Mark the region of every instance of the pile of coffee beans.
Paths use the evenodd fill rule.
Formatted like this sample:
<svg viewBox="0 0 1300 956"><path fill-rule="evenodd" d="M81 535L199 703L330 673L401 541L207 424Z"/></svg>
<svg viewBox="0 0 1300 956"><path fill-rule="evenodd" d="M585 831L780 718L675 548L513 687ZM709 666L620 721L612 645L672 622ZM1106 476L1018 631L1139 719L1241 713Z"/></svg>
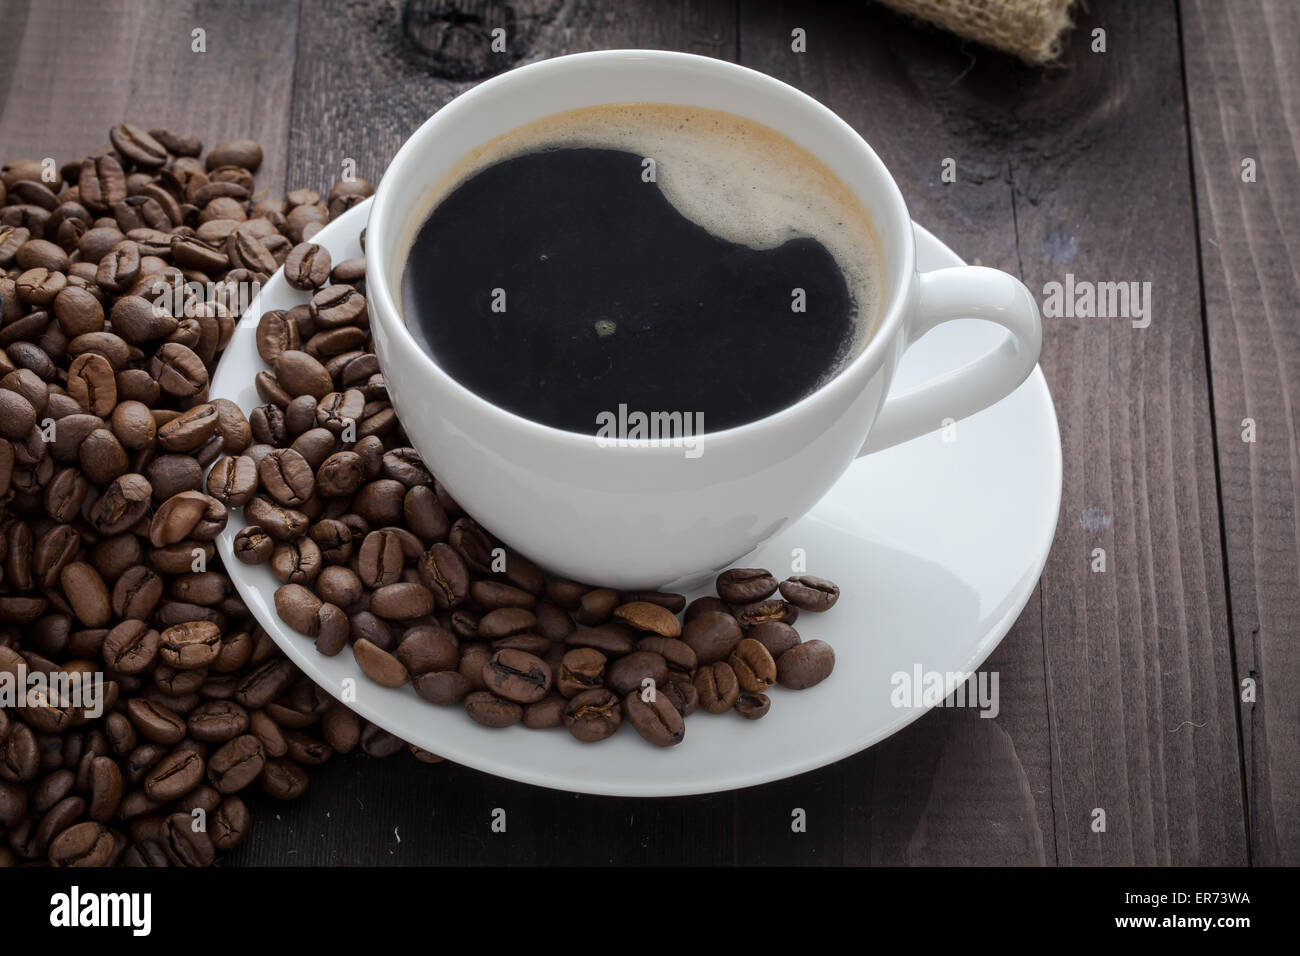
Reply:
<svg viewBox="0 0 1300 956"><path fill-rule="evenodd" d="M255 287L287 261L295 281L321 282L321 263L293 248L372 191L363 181L341 182L325 198L303 189L280 199L257 198L253 178L263 156L257 143L237 139L204 153L198 140L172 131L122 124L93 155L58 167L50 160L19 160L0 168L0 864L205 865L244 839L251 817L241 794L251 786L275 798L295 798L308 786L304 768L356 747L384 757L408 746L357 717L300 674L252 619L214 554L213 540L226 524L228 496L205 494L203 468L221 456L242 453L266 423L227 402L208 400L209 377ZM284 483L298 480L286 461L266 485L285 497ZM64 696L63 691L92 686L101 678L102 697ZM327 317L349 313L346 295L321 310ZM286 370L288 381L301 383L310 370Z"/></svg>
<svg viewBox="0 0 1300 956"><path fill-rule="evenodd" d="M717 595L687 603L679 593L630 593L546 577L532 561L505 548L460 508L409 445L390 403L371 345L362 260L331 263L328 251L308 241L292 249L285 264L286 279L308 299L286 311L270 310L260 319L256 345L268 368L256 376L260 405L248 413L254 443L238 454L229 444L208 475L206 493L229 508L243 507L249 523L237 536L235 554L250 565L267 563L280 583L274 599L279 618L330 657L350 648L359 670L378 684L392 688L411 683L418 694L435 705L462 706L472 720L489 727L567 728L576 739L593 743L611 737L625 719L651 744L670 747L684 738L684 719L698 709L760 719L772 706L766 691L777 683L796 689L814 686L833 669L834 652L823 640L802 641L793 624L800 611L822 611L834 606L840 591L829 581L806 575L781 581L764 569L729 569L717 579ZM196 522L202 510L197 497L190 509Z"/></svg>

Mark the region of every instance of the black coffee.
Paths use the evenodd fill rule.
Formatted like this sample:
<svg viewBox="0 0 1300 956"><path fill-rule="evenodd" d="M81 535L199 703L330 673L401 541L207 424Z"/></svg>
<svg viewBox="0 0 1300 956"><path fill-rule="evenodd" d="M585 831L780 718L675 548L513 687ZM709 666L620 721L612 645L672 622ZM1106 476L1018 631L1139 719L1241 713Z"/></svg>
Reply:
<svg viewBox="0 0 1300 956"><path fill-rule="evenodd" d="M742 168L719 184L717 167L698 169L679 143L651 164L645 153L609 143L585 146L578 142L543 142L472 172L437 204L414 238L403 278L403 305L408 324L442 368L474 393L521 416L562 429L594 434L601 418L627 411L699 414L704 428L714 432L775 413L811 393L855 354L865 328L858 304L861 280L847 275L831 251L806 228L810 211L785 194L738 211L762 228L723 223L737 188L770 189L772 184ZM793 207L800 222L774 222ZM719 156L733 148L719 137ZM820 231L831 233L843 223L827 224Z"/></svg>

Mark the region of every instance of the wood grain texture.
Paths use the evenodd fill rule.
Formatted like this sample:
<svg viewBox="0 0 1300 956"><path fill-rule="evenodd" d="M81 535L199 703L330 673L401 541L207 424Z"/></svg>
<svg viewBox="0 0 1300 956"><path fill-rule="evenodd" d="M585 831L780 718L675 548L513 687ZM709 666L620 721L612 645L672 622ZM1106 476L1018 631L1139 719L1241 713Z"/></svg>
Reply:
<svg viewBox="0 0 1300 956"><path fill-rule="evenodd" d="M206 148L236 137L251 137L262 143L266 159L257 179L261 188L283 190L293 63L298 14L296 0L268 4L250 0L109 0L92 4L70 0L0 0L0 141L6 156L55 157L57 164L86 155L108 141L109 126L124 120L144 127L169 126L201 138ZM207 52L193 52L192 32L202 28Z"/></svg>
<svg viewBox="0 0 1300 956"><path fill-rule="evenodd" d="M1300 6L1286 2L1255 2L1224 5L1190 0L1181 7L1204 289L1237 679L1257 682L1258 701L1241 705L1252 845L1256 864L1300 864L1300 702L1289 685L1300 668L1300 527L1296 521L1300 510L1300 325L1300 200L1295 187L1300 175ZM1254 443L1243 441L1244 419L1253 418L1257 432ZM1256 162L1255 182L1243 182L1243 161Z"/></svg>
<svg viewBox="0 0 1300 956"><path fill-rule="evenodd" d="M1088 282L1151 282L1151 326L1137 329L1127 318L1046 318L1043 364L1061 423L1065 474L1061 522L1042 582L1058 859L1061 864L1241 864L1247 860L1236 720L1200 304L1176 13L1173 3L1096 3L1075 31L1062 71L1041 73L1023 85L1008 137L1022 277L1035 292L1071 274ZM1093 548L1105 548L1108 569L1094 574L1088 565ZM1092 28L1105 29L1107 53L1091 52ZM1098 808L1106 813L1104 833L1091 827Z"/></svg>
<svg viewBox="0 0 1300 956"><path fill-rule="evenodd" d="M998 119L1016 107L1019 83L1033 72L1002 55L982 53L975 65L960 41L868 4L854 10L763 2L742 5L741 62L796 85L835 111L864 136L897 178L914 219L930 227L969 261L1017 272L1018 262L1006 147L1007 133ZM1036 592L1018 622L981 670L997 671L1002 712L997 719L981 719L969 710L939 709L877 746L832 768L843 777L834 788L846 864L1038 864L1056 862L1040 598ZM957 182L942 182L942 161L949 156L957 161ZM761 811L766 789L740 801L748 814ZM790 38L796 27L805 31L808 52L794 53ZM748 847L755 863L773 859L762 847Z"/></svg>

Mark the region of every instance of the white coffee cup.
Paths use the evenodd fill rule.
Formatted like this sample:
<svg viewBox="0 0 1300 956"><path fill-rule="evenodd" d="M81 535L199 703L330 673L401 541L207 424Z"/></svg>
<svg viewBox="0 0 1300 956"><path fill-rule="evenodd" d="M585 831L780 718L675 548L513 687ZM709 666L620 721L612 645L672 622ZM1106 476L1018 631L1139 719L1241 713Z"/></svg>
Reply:
<svg viewBox="0 0 1300 956"><path fill-rule="evenodd" d="M398 418L431 469L464 508L507 545L564 578L625 589L688 586L732 564L809 510L842 475L854 458L928 433L997 402L1016 388L1036 366L1042 332L1037 304L1020 280L994 269L968 266L917 273L912 223L899 188L873 150L851 127L815 100L772 77L725 61L673 52L618 50L564 56L524 66L483 82L439 110L406 141L384 175L367 224L366 281L375 346ZM472 150L517 127L564 110L621 102L670 103L725 111L768 126L813 153L853 191L867 210L880 240L884 274L881 314L874 337L842 371L810 396L766 418L704 436L699 455L688 456L680 445L611 446L595 437L545 426L495 406L452 379L412 337L399 310L401 277L411 240L432 206L433 185ZM906 347L939 323L968 317L1004 325L1009 334L998 347L963 366L900 395L887 394Z"/></svg>

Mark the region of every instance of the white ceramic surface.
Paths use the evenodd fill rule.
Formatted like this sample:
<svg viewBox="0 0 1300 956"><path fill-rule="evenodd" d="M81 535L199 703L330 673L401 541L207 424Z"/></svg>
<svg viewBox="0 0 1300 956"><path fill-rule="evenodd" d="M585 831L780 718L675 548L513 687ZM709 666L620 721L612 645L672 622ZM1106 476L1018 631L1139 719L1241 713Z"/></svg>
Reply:
<svg viewBox="0 0 1300 956"><path fill-rule="evenodd" d="M718 59L663 51L621 50L578 54L533 63L483 82L440 109L410 137L387 168L374 200L367 232L367 290L376 350L398 412L413 443L452 494L485 524L501 529L507 545L577 581L599 580L619 588L677 587L728 566L808 512L860 453L897 443L978 411L1014 390L1035 367L1041 336L1037 303L1017 278L978 266L918 276L911 224L902 196L880 159L854 130L815 99L767 75ZM701 455L693 457L680 447L607 447L594 436L563 431L519 417L487 402L452 379L415 343L398 310L400 280L411 238L428 212L435 186L473 150L517 126L566 110L629 101L671 103L726 111L765 124L813 153L859 197L877 231L884 264L884 298L877 330L862 352L836 377L810 396L762 420L715 433L706 431ZM898 361L911 342L942 322L980 318L1005 328L957 371L905 393L895 389L882 411ZM634 409L648 414L692 409Z"/></svg>
<svg viewBox="0 0 1300 956"><path fill-rule="evenodd" d="M309 677L338 697L349 680L356 688L352 709L408 741L470 767L541 786L598 794L660 796L711 792L759 784L814 769L866 748L902 728L925 711L890 705L890 676L898 671L974 671L1003 637L1028 600L1041 572L1056 527L1061 485L1060 440L1051 399L1041 372L1037 370L1006 400L955 425L955 442L934 433L858 460L812 510L746 560L785 575L793 548L805 549L808 572L834 579L844 591L836 607L823 615L805 614L796 624L805 639L822 638L834 645L838 666L822 685L802 692L774 688L771 713L752 724L733 714L691 716L683 744L668 750L653 748L628 727L601 744L582 745L564 731L490 730L475 724L458 708L434 708L408 688L384 689L361 676L350 653L327 659L316 652L311 640L282 627L273 609L274 578L266 567L247 567L233 558L231 541L246 522L237 509L216 544L240 595L278 644ZM259 404L252 378L263 366L255 349L255 328L262 311L306 301L276 273L241 321L213 379L212 396L228 398L247 410ZM943 324L909 350L896 373L900 387L908 388L961 365L968 356L993 347L1003 333L988 322L965 321ZM358 233L367 220L368 204L354 208L314 237L336 260L360 254ZM959 264L959 258L918 225L916 229L918 265L926 270Z"/></svg>

